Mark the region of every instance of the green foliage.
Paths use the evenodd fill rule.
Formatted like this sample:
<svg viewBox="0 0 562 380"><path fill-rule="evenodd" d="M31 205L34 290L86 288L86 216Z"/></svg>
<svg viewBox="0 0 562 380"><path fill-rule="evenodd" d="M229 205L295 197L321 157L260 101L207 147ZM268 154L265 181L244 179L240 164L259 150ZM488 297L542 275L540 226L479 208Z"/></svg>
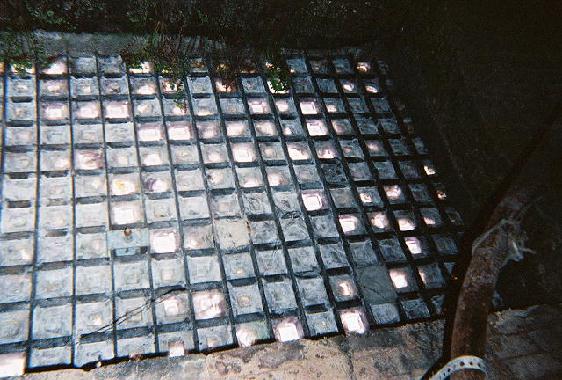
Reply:
<svg viewBox="0 0 562 380"><path fill-rule="evenodd" d="M18 73L23 75L28 70L32 68L34 60L40 67L48 65L49 59L44 46L39 42L33 33L27 32L16 32L8 31L0 34L0 61L9 62L15 67Z"/></svg>

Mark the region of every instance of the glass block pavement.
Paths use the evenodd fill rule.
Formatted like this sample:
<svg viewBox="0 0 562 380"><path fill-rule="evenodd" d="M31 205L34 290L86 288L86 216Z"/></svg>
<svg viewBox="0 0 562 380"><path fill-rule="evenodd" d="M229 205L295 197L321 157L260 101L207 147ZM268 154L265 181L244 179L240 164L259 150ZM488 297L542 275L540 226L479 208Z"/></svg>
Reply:
<svg viewBox="0 0 562 380"><path fill-rule="evenodd" d="M393 96L387 67L382 61L356 61L350 56L287 56L292 82L289 92L275 92L268 82L261 62L253 64L233 83L216 76L216 64L194 57L191 73L179 87L146 65L128 71L118 56L62 57L48 68L20 74L8 65L2 67L2 162L0 224L0 354L24 352L29 368L63 365L81 366L97 361L142 354L169 353L175 355L275 340L283 341L341 333L361 333L378 326L398 324L439 315L462 227L459 215L450 207L426 149L400 102ZM178 100L176 90L186 95Z"/></svg>

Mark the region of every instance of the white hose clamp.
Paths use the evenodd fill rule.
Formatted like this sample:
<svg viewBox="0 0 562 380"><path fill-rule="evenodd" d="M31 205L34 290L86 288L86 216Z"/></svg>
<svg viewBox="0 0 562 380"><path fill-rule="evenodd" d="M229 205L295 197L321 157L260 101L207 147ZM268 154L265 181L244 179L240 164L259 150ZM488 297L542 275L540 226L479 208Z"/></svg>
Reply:
<svg viewBox="0 0 562 380"><path fill-rule="evenodd" d="M486 366L484 360L476 356L470 355L463 355L451 360L441 369L430 378L430 380L444 380L451 376L454 373L463 370L478 370L483 372L487 374Z"/></svg>

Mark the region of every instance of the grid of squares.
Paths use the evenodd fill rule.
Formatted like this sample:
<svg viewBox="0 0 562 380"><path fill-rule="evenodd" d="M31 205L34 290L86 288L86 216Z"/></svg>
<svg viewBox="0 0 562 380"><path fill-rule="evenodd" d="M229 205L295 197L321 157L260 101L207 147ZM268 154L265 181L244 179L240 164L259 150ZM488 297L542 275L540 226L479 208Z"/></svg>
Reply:
<svg viewBox="0 0 562 380"><path fill-rule="evenodd" d="M439 315L462 224L457 213L447 205L446 195L424 145L392 89L386 65L380 61L354 59L349 56L314 57L288 56L292 84L289 91L276 91L268 80L266 65L253 61L235 82L220 77L216 70L222 63L193 58L190 75L178 84L154 71L149 63L127 68L119 56L62 57L47 68L22 73L2 64L2 132L3 142L0 221L0 283L0 353L26 351L28 367L83 364L140 353L203 351L276 339L283 341L346 332L362 333L372 326L397 324Z"/></svg>

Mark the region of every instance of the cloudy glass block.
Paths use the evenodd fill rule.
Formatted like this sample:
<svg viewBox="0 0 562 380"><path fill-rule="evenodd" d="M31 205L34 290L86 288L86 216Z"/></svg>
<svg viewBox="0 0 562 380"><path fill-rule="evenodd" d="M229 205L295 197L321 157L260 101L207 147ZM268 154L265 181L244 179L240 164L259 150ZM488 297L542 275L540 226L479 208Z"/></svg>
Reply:
<svg viewBox="0 0 562 380"><path fill-rule="evenodd" d="M271 109L268 101L267 98L248 98L247 101L249 110L251 114L267 114L271 112Z"/></svg>
<svg viewBox="0 0 562 380"><path fill-rule="evenodd" d="M109 294L112 289L112 273L110 265L98 265L94 266L76 266L76 295L101 294Z"/></svg>
<svg viewBox="0 0 562 380"><path fill-rule="evenodd" d="M35 94L35 83L34 79L30 78L15 78L13 77L8 79L7 96L14 97L33 97Z"/></svg>
<svg viewBox="0 0 562 380"><path fill-rule="evenodd" d="M244 114L245 110L244 104L241 98L220 98L220 105L222 113L227 115Z"/></svg>
<svg viewBox="0 0 562 380"><path fill-rule="evenodd" d="M267 178L270 186L275 187L291 186L292 182L289 170L288 170L287 166L276 166L272 167L266 167Z"/></svg>
<svg viewBox="0 0 562 380"><path fill-rule="evenodd" d="M384 113L391 112L391 110L390 106L388 102L385 98L372 98L371 101L374 110L378 113Z"/></svg>
<svg viewBox="0 0 562 380"><path fill-rule="evenodd" d="M372 244L370 240L365 240L352 243L350 243L350 248L352 257L357 267L367 267L373 265L377 265L379 261L377 256L373 249Z"/></svg>
<svg viewBox="0 0 562 380"><path fill-rule="evenodd" d="M170 253L175 252L179 249L180 243L180 237L177 231L173 229L161 229L157 230L150 230L150 244L151 252L156 253Z"/></svg>
<svg viewBox="0 0 562 380"><path fill-rule="evenodd" d="M153 78L139 77L131 77L130 80L131 81L132 93L136 95L147 96L156 94L156 83Z"/></svg>
<svg viewBox="0 0 562 380"><path fill-rule="evenodd" d="M338 59L333 59L332 62L334 66L334 68L337 74L349 74L353 73L353 69L352 69L350 61L346 58L336 58Z"/></svg>
<svg viewBox="0 0 562 380"><path fill-rule="evenodd" d="M316 153L319 159L332 159L339 158L339 152L337 151L333 141L317 141L314 143L315 147Z"/></svg>
<svg viewBox="0 0 562 380"><path fill-rule="evenodd" d="M103 258L107 257L107 253L106 238L105 233L95 233L87 234L77 233L76 238L76 257L79 259L86 259Z"/></svg>
<svg viewBox="0 0 562 380"><path fill-rule="evenodd" d="M83 124L72 124L73 134L73 138L75 145L80 143L85 144L103 143L103 126L100 124Z"/></svg>
<svg viewBox="0 0 562 380"><path fill-rule="evenodd" d="M83 227L87 227L106 226L108 222L108 216L107 205L104 201L103 203L94 203L82 204L80 203L76 204L75 219L76 227L80 228Z"/></svg>
<svg viewBox="0 0 562 380"><path fill-rule="evenodd" d="M382 180L392 179L396 179L397 177L396 173L393 166L391 162L387 161L383 161L385 162L374 162L373 164L377 172L378 178Z"/></svg>
<svg viewBox="0 0 562 380"><path fill-rule="evenodd" d="M378 122L382 130L389 134L398 134L400 133L400 129L396 120L394 119L379 119Z"/></svg>
<svg viewBox="0 0 562 380"><path fill-rule="evenodd" d="M35 108L34 103L30 102L21 103L7 102L8 118L9 121L31 121L35 120Z"/></svg>
<svg viewBox="0 0 562 380"><path fill-rule="evenodd" d="M372 180L373 178L369 167L367 163L362 162L360 163L350 163L349 166L350 173L354 181L361 181Z"/></svg>
<svg viewBox="0 0 562 380"><path fill-rule="evenodd" d="M117 355L121 357L128 357L142 355L147 355L155 353L155 337L151 334L145 336L126 338L119 338L117 341Z"/></svg>
<svg viewBox="0 0 562 380"><path fill-rule="evenodd" d="M384 239L378 241L380 251L383 257L386 262L402 262L406 261L406 257L398 239L394 238Z"/></svg>
<svg viewBox="0 0 562 380"><path fill-rule="evenodd" d="M212 248L214 247L214 242L212 226L213 225L208 224L204 225L198 225L188 226L184 228L184 248L191 250L198 250Z"/></svg>
<svg viewBox="0 0 562 380"><path fill-rule="evenodd" d="M103 95L128 95L128 86L126 77L122 77L118 78L101 78L101 86Z"/></svg>
<svg viewBox="0 0 562 380"><path fill-rule="evenodd" d="M98 332L103 332L105 331L104 327L110 325L112 321L112 304L110 300L104 300L106 301L94 302L81 302L76 304L76 313L77 317L76 324L76 331L79 336L83 334Z"/></svg>
<svg viewBox="0 0 562 380"><path fill-rule="evenodd" d="M320 268L316 259L315 253L313 247L301 247L297 248L293 248L288 250L291 261L292 270L298 274L311 274L320 272Z"/></svg>
<svg viewBox="0 0 562 380"><path fill-rule="evenodd" d="M76 197L85 197L105 195L107 192L106 183L106 179L105 175L91 175L93 176L75 175L75 191Z"/></svg>
<svg viewBox="0 0 562 380"><path fill-rule="evenodd" d="M130 111L129 102L125 100L107 101L107 100L103 102L104 111L104 115L106 119L128 119L130 116Z"/></svg>
<svg viewBox="0 0 562 380"><path fill-rule="evenodd" d="M228 137L245 137L250 136L249 124L247 120L228 120L224 122L226 127Z"/></svg>
<svg viewBox="0 0 562 380"><path fill-rule="evenodd" d="M306 123L306 128L310 136L324 136L328 135L328 127L326 126L326 122L323 120L319 119L317 120L307 120Z"/></svg>
<svg viewBox="0 0 562 380"><path fill-rule="evenodd" d="M277 129L275 125L275 122L271 120L258 120L254 121L254 127L256 131L256 136L260 137L265 136L277 136Z"/></svg>
<svg viewBox="0 0 562 380"><path fill-rule="evenodd" d="M282 249L273 250L261 251L256 252L256 258L258 266L259 273L262 275L272 275L287 274L287 268L285 262L284 254Z"/></svg>
<svg viewBox="0 0 562 380"><path fill-rule="evenodd" d="M394 213L398 226L401 231L411 231L416 229L417 225L414 215L411 211L403 210L398 210L394 212Z"/></svg>
<svg viewBox="0 0 562 380"><path fill-rule="evenodd" d="M387 231L391 229L390 222L387 215L386 211L380 211L376 212L368 213L368 217L372 227L373 231L378 232L383 232Z"/></svg>
<svg viewBox="0 0 562 380"><path fill-rule="evenodd" d="M299 289L300 297L302 301L305 306L324 305L329 303L328 295L326 291L322 277L315 277L311 278L301 278L297 279Z"/></svg>
<svg viewBox="0 0 562 380"><path fill-rule="evenodd" d="M250 222L251 239L254 244L264 244L277 243L279 240L277 234L277 227L273 221L265 221L261 222Z"/></svg>
<svg viewBox="0 0 562 380"><path fill-rule="evenodd" d="M420 211L423 220L426 226L431 227L429 228L434 228L442 226L443 222L441 218L440 214L438 210L434 208L421 208Z"/></svg>
<svg viewBox="0 0 562 380"><path fill-rule="evenodd" d="M62 297L67 297L72 295L72 280L73 274L71 268L61 268L63 269L45 270L41 270L36 273L36 298L43 299Z"/></svg>
<svg viewBox="0 0 562 380"><path fill-rule="evenodd" d="M111 143L113 142L118 143L130 143L135 141L135 135L134 130L133 123L114 123L110 124L105 124L105 138L106 142Z"/></svg>
<svg viewBox="0 0 562 380"><path fill-rule="evenodd" d="M310 332L312 336L326 335L327 334L336 333L338 330L335 319L332 309L324 312L311 313L306 315L307 323Z"/></svg>
<svg viewBox="0 0 562 380"><path fill-rule="evenodd" d="M97 78L81 78L71 77L71 93L73 97L82 97L97 96L99 93L98 81Z"/></svg>
<svg viewBox="0 0 562 380"><path fill-rule="evenodd" d="M240 80L242 80L242 84L243 88L246 93L261 93L265 92L265 90L262 79L259 77L244 77Z"/></svg>
<svg viewBox="0 0 562 380"><path fill-rule="evenodd" d="M442 288L445 284L445 280L439 267L437 264L430 264L418 267L418 272L422 281L423 285L427 288Z"/></svg>
<svg viewBox="0 0 562 380"><path fill-rule="evenodd" d="M329 276L329 281L331 289L336 301L341 302L348 301L358 297L358 294L355 282L351 276L347 274L341 275Z"/></svg>
<svg viewBox="0 0 562 380"><path fill-rule="evenodd" d="M48 306L44 307L40 306L35 306L33 314L33 328L32 335L34 339L42 339L63 337L71 335L72 331L72 304L64 304L57 306Z"/></svg>
<svg viewBox="0 0 562 380"><path fill-rule="evenodd" d="M72 253L73 249L72 238L70 234L63 232L42 232L39 238L39 253L38 262L41 263L72 260Z"/></svg>
<svg viewBox="0 0 562 380"><path fill-rule="evenodd" d="M89 343L85 342L79 342L76 346L76 355L74 360L74 364L79 367L80 367L86 364L96 362L100 360L109 360L114 357L113 342L109 340L104 341L94 342Z"/></svg>
<svg viewBox="0 0 562 380"><path fill-rule="evenodd" d="M320 252L322 261L324 265L327 269L332 269L339 268L348 267L349 265L346 255L341 244L324 244L320 246Z"/></svg>
<svg viewBox="0 0 562 380"><path fill-rule="evenodd" d="M136 200L132 201L113 202L111 206L111 215L112 223L118 225L124 225L137 223L145 221L144 220L141 201Z"/></svg>
<svg viewBox="0 0 562 380"><path fill-rule="evenodd" d="M99 119L101 115L99 102L95 101L83 101L79 102L73 102L73 117L78 120L88 120Z"/></svg>
<svg viewBox="0 0 562 380"><path fill-rule="evenodd" d="M215 78L214 81L216 89L217 92L226 93L234 93L238 91L238 87L236 83L236 80L231 79L219 78Z"/></svg>
<svg viewBox="0 0 562 380"><path fill-rule="evenodd" d="M267 195L264 193L244 193L242 196L245 210L246 214L253 215L258 215L271 214L271 209Z"/></svg>
<svg viewBox="0 0 562 380"><path fill-rule="evenodd" d="M29 151L27 152L5 152L4 161L4 168L5 172L11 173L18 172L34 172L36 167L36 151Z"/></svg>
<svg viewBox="0 0 562 380"><path fill-rule="evenodd" d="M261 172L259 168L251 167L253 168L236 168L236 172L240 186L240 187L245 188L254 188L263 186L263 178Z"/></svg>
<svg viewBox="0 0 562 380"><path fill-rule="evenodd" d="M66 150L42 150L40 154L41 164L41 170L46 172L51 171L64 171L69 170L71 165L70 158L70 151Z"/></svg>
<svg viewBox="0 0 562 380"><path fill-rule="evenodd" d="M139 142L162 142L164 139L164 134L163 129L161 123L142 123L137 125L137 134Z"/></svg>
<svg viewBox="0 0 562 380"><path fill-rule="evenodd" d="M232 143L231 146L233 157L235 162L240 163L246 163L255 162L257 158L257 155L255 147L253 143Z"/></svg>
<svg viewBox="0 0 562 380"><path fill-rule="evenodd" d="M221 275L219 258L214 255L212 256L188 257L187 261L187 265L189 274L190 283L194 284L198 283L209 282L214 282L221 281Z"/></svg>
<svg viewBox="0 0 562 380"><path fill-rule="evenodd" d="M216 139L222 137L220 127L216 120L210 120L208 121L198 121L196 125L197 127L198 135L199 139L208 140Z"/></svg>
<svg viewBox="0 0 562 380"><path fill-rule="evenodd" d="M408 319L413 319L426 318L430 316L429 310L428 310L427 306L422 299L418 298L416 299L408 300L404 300L400 301L400 304L404 313Z"/></svg>
<svg viewBox="0 0 562 380"><path fill-rule="evenodd" d="M4 284L9 284L0 288L0 304L14 303L18 302L29 301L31 297L31 274L5 274L0 276L0 281Z"/></svg>
<svg viewBox="0 0 562 380"><path fill-rule="evenodd" d="M245 221L238 219L234 219L232 220L216 220L214 223L218 240L219 247L224 250L232 249L238 247L249 245L249 236L248 225Z"/></svg>
<svg viewBox="0 0 562 380"><path fill-rule="evenodd" d="M108 166L114 168L121 168L134 167L138 166L137 153L135 147L131 147L127 148L108 148L106 151ZM99 169L92 164L87 166L96 169L82 169L85 170L92 170ZM101 160L103 156L100 157L100 162L103 163Z"/></svg>
<svg viewBox="0 0 562 380"><path fill-rule="evenodd" d="M174 99L162 98L163 113L166 119L179 118L184 117L190 115L190 109L188 101L185 99ZM158 116L157 114L152 116Z"/></svg>
<svg viewBox="0 0 562 380"><path fill-rule="evenodd" d="M249 253L243 252L244 253L224 254L222 257L223 262L227 279L230 280L235 280L248 278L255 277L255 273L251 257Z"/></svg>
<svg viewBox="0 0 562 380"><path fill-rule="evenodd" d="M157 99L139 99L134 101L134 113L135 117L142 117L140 118L149 117L156 117L161 116L162 113L160 104Z"/></svg>
<svg viewBox="0 0 562 380"><path fill-rule="evenodd" d="M208 94L213 92L212 82L208 76L202 77L194 77L188 76L188 83L190 91L194 94Z"/></svg>
<svg viewBox="0 0 562 380"><path fill-rule="evenodd" d="M31 127L5 127L5 145L7 146L30 145L34 145L36 142L36 132L35 128Z"/></svg>
<svg viewBox="0 0 562 380"><path fill-rule="evenodd" d="M178 191L189 191L204 190L203 178L201 170L197 169L196 170L182 171L176 171L175 174L176 183L176 187Z"/></svg>
<svg viewBox="0 0 562 380"><path fill-rule="evenodd" d="M192 100L194 112L196 116L210 116L218 113L217 105L214 98L196 98Z"/></svg>
<svg viewBox="0 0 562 380"><path fill-rule="evenodd" d="M284 115L294 115L297 113L296 108L292 99L288 98L278 98L276 99L275 100L275 106L277 110L278 113Z"/></svg>
<svg viewBox="0 0 562 380"><path fill-rule="evenodd" d="M168 134L168 139L172 142L176 142L193 141L193 129L191 123L187 121L179 121L170 121L166 123L166 126Z"/></svg>
<svg viewBox="0 0 562 380"><path fill-rule="evenodd" d="M321 92L326 93L337 93L337 89L335 81L332 79L317 78L316 81L319 88Z"/></svg>
<svg viewBox="0 0 562 380"><path fill-rule="evenodd" d="M234 178L232 172L230 168L226 169L210 169L206 171L207 179L207 183L210 189L219 189L234 188Z"/></svg>
<svg viewBox="0 0 562 380"><path fill-rule="evenodd" d="M376 123L372 119L368 118L356 117L356 120L357 126L361 134L365 136L374 135L379 135L379 130Z"/></svg>
<svg viewBox="0 0 562 380"><path fill-rule="evenodd" d="M236 194L230 194L226 195L217 195L213 196L211 202L214 215L217 217L238 216L240 214L241 210L238 202L238 198Z"/></svg>
<svg viewBox="0 0 562 380"><path fill-rule="evenodd" d="M197 219L204 218L208 218L210 214L205 194L197 196L189 197L180 197L178 200L180 209L180 213L183 220Z"/></svg>
<svg viewBox="0 0 562 380"><path fill-rule="evenodd" d="M261 296L257 284L253 284L244 286L232 286L229 282L228 289L232 310L235 317L246 314L262 313L263 307Z"/></svg>
<svg viewBox="0 0 562 380"><path fill-rule="evenodd" d="M314 87L312 83L312 81L310 77L296 77L294 78L293 79L293 89L298 93L314 93Z"/></svg>
<svg viewBox="0 0 562 380"><path fill-rule="evenodd" d="M347 98L348 103L351 110L354 114L366 113L370 112L364 101L362 98Z"/></svg>
<svg viewBox="0 0 562 380"><path fill-rule="evenodd" d="M199 350L205 350L223 347L227 346L232 345L233 341L230 325L219 325L214 327L200 328L198 329L199 343Z"/></svg>
<svg viewBox="0 0 562 380"><path fill-rule="evenodd" d="M342 230L345 235L348 236L360 235L365 233L365 229L361 220L357 215L339 215L338 218L339 223Z"/></svg>
<svg viewBox="0 0 562 380"><path fill-rule="evenodd" d="M41 96L59 97L68 96L68 83L66 79L51 79L47 80L40 80L40 92Z"/></svg>
<svg viewBox="0 0 562 380"><path fill-rule="evenodd" d="M126 298L116 297L116 307L117 315L126 315L127 317L122 320L116 327L121 330L122 329L147 326L152 325L153 322L151 309L147 306L150 301L144 297Z"/></svg>
<svg viewBox="0 0 562 380"><path fill-rule="evenodd" d="M333 237L335 238L339 236L335 223L333 219L330 215L325 215L321 216L315 216L311 217L311 222L313 226L314 232L317 238L329 238Z"/></svg>
<svg viewBox="0 0 562 380"><path fill-rule="evenodd" d="M410 154L410 151L404 139L389 139L388 141L395 156L405 156Z"/></svg>
<svg viewBox="0 0 562 380"><path fill-rule="evenodd" d="M283 233L284 238L286 242L290 242L309 239L307 227L302 217L293 217L295 216L284 219L281 219L280 222Z"/></svg>
<svg viewBox="0 0 562 380"><path fill-rule="evenodd" d="M343 310L338 311L339 316L345 333L348 334L363 334L369 330L369 324L365 312L361 306L354 308Z"/></svg>
<svg viewBox="0 0 562 380"><path fill-rule="evenodd" d="M414 279L412 271L409 267L402 267L398 268L393 268L389 270L389 274L391 278L393 284L397 292L402 293L414 291L417 289L417 285Z"/></svg>
<svg viewBox="0 0 562 380"><path fill-rule="evenodd" d="M0 241L0 266L4 267L26 265L31 265L33 258L33 251L34 243L32 238L25 238L27 239L5 240Z"/></svg>
<svg viewBox="0 0 562 380"><path fill-rule="evenodd" d="M399 161L400 170L405 178L408 179L417 179L421 178L421 175L415 163L411 161L401 161L400 163Z"/></svg>
<svg viewBox="0 0 562 380"><path fill-rule="evenodd" d="M96 57L94 56L82 56L80 57L72 57L70 61L72 73L76 73L80 74L89 75L95 74L97 70Z"/></svg>
<svg viewBox="0 0 562 380"><path fill-rule="evenodd" d="M260 341L264 341L270 339L271 335L267 326L263 321L257 321L255 322L243 323L236 326L236 335L239 346L243 347L247 347L251 346Z"/></svg>
<svg viewBox="0 0 562 380"><path fill-rule="evenodd" d="M263 284L264 292L269 311L272 313L278 314L289 310L293 310L297 308L297 304L290 280L286 279L278 282L270 282L264 281Z"/></svg>
<svg viewBox="0 0 562 380"><path fill-rule="evenodd" d="M185 272L183 258L164 258L160 259L156 258L151 260L152 270L153 286L157 288L172 286L183 286L185 283Z"/></svg>
<svg viewBox="0 0 562 380"><path fill-rule="evenodd" d="M345 109L342 99L338 98L323 98L324 103L327 111L329 113L342 113L346 112ZM302 108L303 107L303 103L301 102L301 109L303 113L304 114L319 113L319 111L313 112L305 112L305 109ZM349 101L352 99L348 100Z"/></svg>
<svg viewBox="0 0 562 380"><path fill-rule="evenodd" d="M287 143L287 148L289 156L292 161L307 161L311 159L312 155L309 148L307 144L302 142L294 142L292 143Z"/></svg>
<svg viewBox="0 0 562 380"><path fill-rule="evenodd" d="M202 152L203 160L206 164L216 164L228 162L228 156L225 144L202 144L201 147Z"/></svg>
<svg viewBox="0 0 562 380"><path fill-rule="evenodd" d="M110 175L110 185L111 195L116 196L121 196L138 193L140 190L140 181L138 173L131 173L129 174L114 174Z"/></svg>
<svg viewBox="0 0 562 380"><path fill-rule="evenodd" d="M295 175L300 184L318 183L320 182L320 178L317 171L316 166L312 165L296 165L294 167Z"/></svg>
<svg viewBox="0 0 562 380"><path fill-rule="evenodd" d="M35 198L37 180L33 177L22 179L11 179L6 176L5 175L3 183L3 199L7 201L11 201L34 200Z"/></svg>
<svg viewBox="0 0 562 380"><path fill-rule="evenodd" d="M141 261L125 262L120 262L114 263L115 287L116 291L128 290L142 288L149 288L148 268L146 259Z"/></svg>
<svg viewBox="0 0 562 380"><path fill-rule="evenodd" d="M1 225L2 229L2 233L20 232L29 231L33 231L35 224L35 209L31 208L4 208L2 211L2 220Z"/></svg>
<svg viewBox="0 0 562 380"><path fill-rule="evenodd" d="M161 297L156 305L156 320L158 324L163 324L180 323L189 320L189 315L190 311L187 293L181 292L175 292Z"/></svg>
<svg viewBox="0 0 562 380"><path fill-rule="evenodd" d="M0 313L0 344L5 344L26 341L28 337L29 327L29 309L21 310L5 311Z"/></svg>
<svg viewBox="0 0 562 380"><path fill-rule="evenodd" d="M185 146L171 146L171 157L173 165L194 165L199 164L199 152L197 146L193 145L189 145Z"/></svg>
<svg viewBox="0 0 562 380"><path fill-rule="evenodd" d="M167 148L164 146L157 147L139 147L141 163L144 166L160 166L169 164L169 157Z"/></svg>
<svg viewBox="0 0 562 380"><path fill-rule="evenodd" d="M386 197L391 204L397 204L404 203L406 202L406 198L404 192L400 186L398 185L388 185L390 186L385 186L383 187Z"/></svg>
<svg viewBox="0 0 562 380"><path fill-rule="evenodd" d="M226 301L223 292L219 289L211 289L209 290L193 292L192 297L193 307L196 319L199 320L222 317L226 316Z"/></svg>
<svg viewBox="0 0 562 380"><path fill-rule="evenodd" d="M145 199L145 210L147 218L147 223L152 223L176 220L177 216L176 204L174 198L167 198L163 199Z"/></svg>
<svg viewBox="0 0 562 380"><path fill-rule="evenodd" d="M282 131L285 136L304 136L304 132L299 120L280 120L279 122L281 126Z"/></svg>
<svg viewBox="0 0 562 380"><path fill-rule="evenodd" d="M350 158L363 159L364 157L363 152L360 145L358 141L354 139L355 140L340 140L340 145L342 150L345 157Z"/></svg>

